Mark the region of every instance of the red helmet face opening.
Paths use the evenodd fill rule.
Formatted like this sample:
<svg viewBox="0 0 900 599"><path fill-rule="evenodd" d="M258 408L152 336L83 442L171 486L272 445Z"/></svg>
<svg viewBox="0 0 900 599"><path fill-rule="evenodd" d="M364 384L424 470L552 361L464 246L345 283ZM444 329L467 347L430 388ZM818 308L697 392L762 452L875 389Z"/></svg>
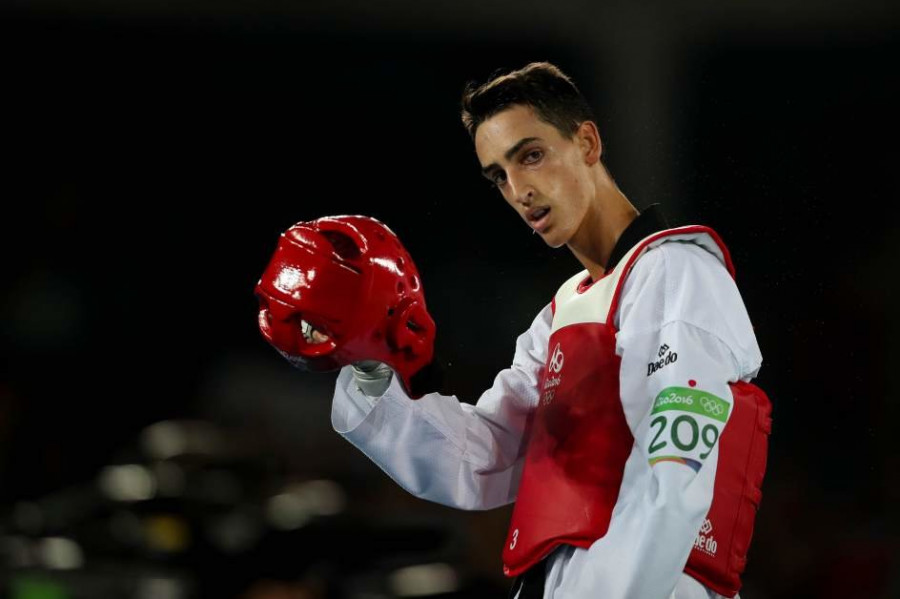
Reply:
<svg viewBox="0 0 900 599"><path fill-rule="evenodd" d="M362 216L336 216L298 223L282 234L274 254L255 290L260 303L259 328L264 337L295 365L308 370L321 371L332 370L360 360L378 360L389 364L405 381L432 359L435 325L427 311L420 276L409 254L392 231L378 220Z"/></svg>

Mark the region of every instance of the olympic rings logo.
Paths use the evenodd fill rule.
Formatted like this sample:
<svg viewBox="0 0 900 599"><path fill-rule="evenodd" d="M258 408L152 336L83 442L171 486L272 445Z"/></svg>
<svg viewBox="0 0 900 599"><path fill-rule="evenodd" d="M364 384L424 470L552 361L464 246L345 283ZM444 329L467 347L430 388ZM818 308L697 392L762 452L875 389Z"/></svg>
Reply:
<svg viewBox="0 0 900 599"><path fill-rule="evenodd" d="M552 355L550 361L549 367L551 371L555 373L559 373L563 366L564 360L564 356L561 350L560 343L557 343Z"/></svg>
<svg viewBox="0 0 900 599"><path fill-rule="evenodd" d="M718 416L722 415L724 413L724 409L721 404L706 396L703 396L700 398L700 402L703 409L708 413Z"/></svg>

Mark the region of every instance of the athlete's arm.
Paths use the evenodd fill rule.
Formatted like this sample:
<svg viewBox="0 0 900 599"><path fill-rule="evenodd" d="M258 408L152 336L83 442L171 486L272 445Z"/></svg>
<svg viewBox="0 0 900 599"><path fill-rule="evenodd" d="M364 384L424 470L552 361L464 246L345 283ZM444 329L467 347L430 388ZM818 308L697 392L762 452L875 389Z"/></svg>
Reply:
<svg viewBox="0 0 900 599"><path fill-rule="evenodd" d="M620 391L625 417L636 441L626 465L622 489L607 534L589 548L582 567L566 583L577 595L641 599L649 597L670 598L712 501L718 454L718 440L728 421L733 401L729 383L753 378L762 360L742 300L727 270L710 254L693 244L667 243L645 254L627 279L617 317L617 353L621 356Z"/></svg>
<svg viewBox="0 0 900 599"><path fill-rule="evenodd" d="M475 405L461 403L456 397L430 393L415 401L410 400L394 375L381 396L371 397L363 393L351 367L343 368L337 380L332 412L332 424L335 430L367 455L407 491L422 498L462 509L491 509L514 501L520 478L526 443L524 436L529 415L537 404L538 376L544 365L552 315L549 304L537 316L528 330L518 337L512 365L497 375L492 386L483 393Z"/></svg>

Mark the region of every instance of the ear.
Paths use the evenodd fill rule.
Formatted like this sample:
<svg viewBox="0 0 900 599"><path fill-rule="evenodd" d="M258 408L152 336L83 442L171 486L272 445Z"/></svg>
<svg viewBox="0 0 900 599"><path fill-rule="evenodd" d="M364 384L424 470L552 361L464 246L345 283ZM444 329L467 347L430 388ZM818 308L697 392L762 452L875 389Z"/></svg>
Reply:
<svg viewBox="0 0 900 599"><path fill-rule="evenodd" d="M585 161L589 166L599 162L602 152L602 142L596 124L592 121L588 120L581 123L575 133L576 142L578 143Z"/></svg>

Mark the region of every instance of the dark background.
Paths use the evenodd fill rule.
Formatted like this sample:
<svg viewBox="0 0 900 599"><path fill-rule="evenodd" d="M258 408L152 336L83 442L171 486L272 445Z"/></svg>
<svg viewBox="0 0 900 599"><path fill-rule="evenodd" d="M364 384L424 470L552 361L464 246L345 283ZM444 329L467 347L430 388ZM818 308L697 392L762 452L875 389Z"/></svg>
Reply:
<svg viewBox="0 0 900 599"><path fill-rule="evenodd" d="M457 596L504 596L499 554L510 509L469 515L411 498L330 428L331 375L308 375L291 369L258 335L252 290L282 231L295 222L332 214L367 214L388 223L417 259L454 393L472 403L513 356L514 341L564 280L581 268L570 252L546 248L479 175L477 160L457 114L463 84L537 60L552 60L575 79L596 110L608 167L637 208L660 202L674 223L714 226L729 246L765 360L758 381L775 403L769 465L743 597L900 597L898 396L890 376L900 359L896 251L900 18L888 3L695 2L592 5L586 2L425 5L401 0L378 3L113 3L7 5L0 13L4 113L2 355L5 368L0 384L0 581L9 597L398 597L389 574L402 566L433 561L450 564L457 576ZM164 421L212 426L231 450L178 458L184 479L204 489L210 471L229 477L232 495L182 495L118 504L96 489L105 466L137 463L159 467L142 444L147 426ZM320 479L335 480L346 497L342 511L278 533L265 526L265 500L287 484ZM80 546L81 561L59 568L41 552L45 539L70 539ZM240 513L256 532L239 549L213 540ZM149 541L161 516L190 539L164 550ZM140 535L120 535L123 517L139 523Z"/></svg>

